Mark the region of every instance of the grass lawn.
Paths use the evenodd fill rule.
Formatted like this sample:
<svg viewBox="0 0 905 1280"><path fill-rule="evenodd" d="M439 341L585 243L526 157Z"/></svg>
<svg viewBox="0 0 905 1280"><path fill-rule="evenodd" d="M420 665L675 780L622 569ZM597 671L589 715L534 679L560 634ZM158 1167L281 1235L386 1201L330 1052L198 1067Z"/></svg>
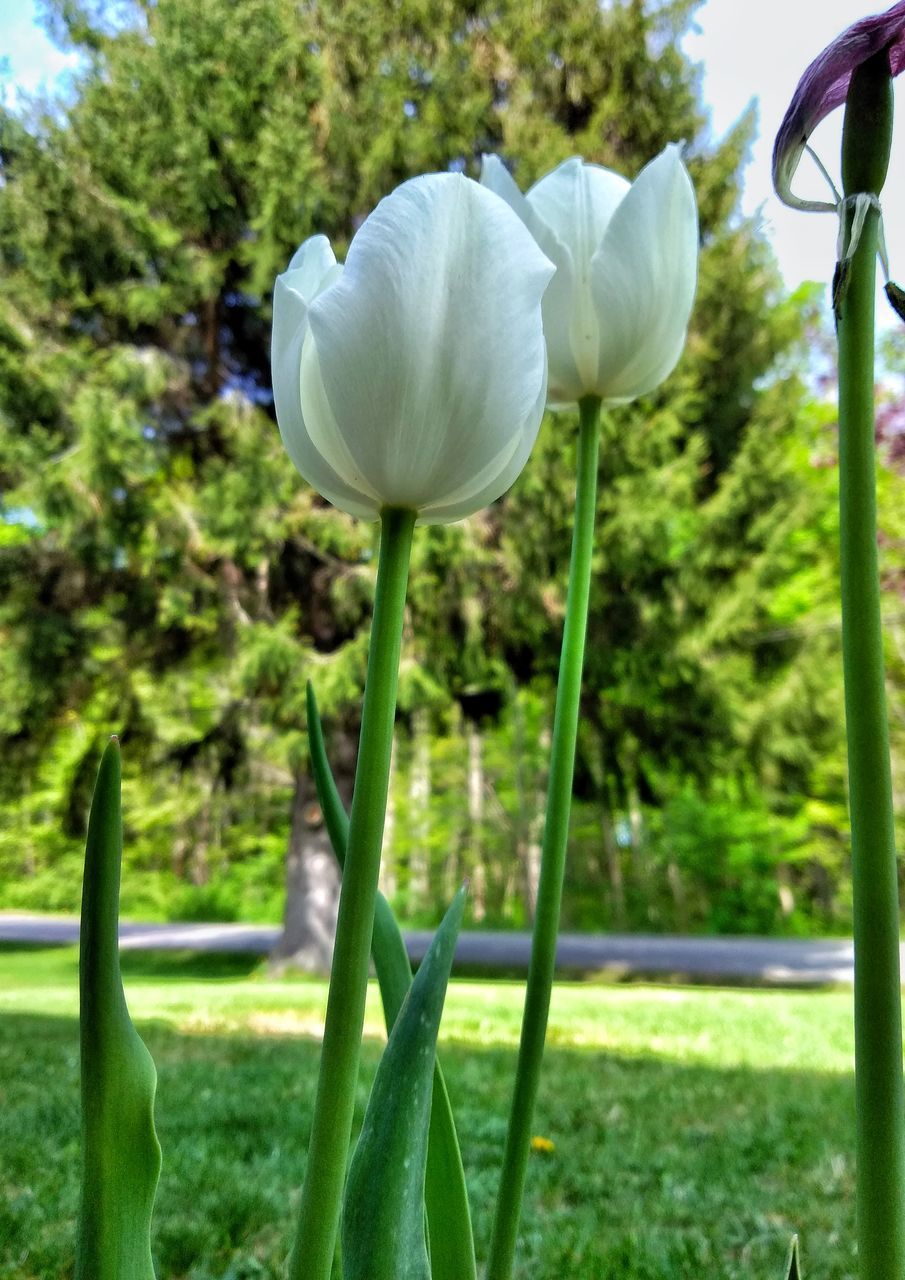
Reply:
<svg viewBox="0 0 905 1280"><path fill-rule="evenodd" d="M801 1235L805 1275L816 1280L854 1280L851 994L561 984L554 993L547 1061L535 1130L556 1146L532 1157L519 1253L519 1280L754 1280L780 1280L791 1231ZM160 1280L249 1280L281 1276L303 1172L326 989L319 981L268 981L245 958L125 955L124 968L130 1007L159 1068L157 1123L165 1161L155 1217L154 1246ZM77 971L75 950L0 949L0 1280L53 1280L71 1276L79 1159L78 1104ZM486 1250L521 1012L521 985L499 982L453 982L447 1002L440 1049L458 1119L480 1258ZM371 990L358 1118L379 1056L382 1026L376 991Z"/></svg>

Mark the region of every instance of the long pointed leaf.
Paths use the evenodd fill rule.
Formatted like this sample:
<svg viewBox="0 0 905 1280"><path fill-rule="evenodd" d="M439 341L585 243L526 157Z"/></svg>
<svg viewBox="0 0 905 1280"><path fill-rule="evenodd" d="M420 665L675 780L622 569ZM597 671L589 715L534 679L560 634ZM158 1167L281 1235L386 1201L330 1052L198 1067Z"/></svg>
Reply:
<svg viewBox="0 0 905 1280"><path fill-rule="evenodd" d="M435 1065L425 1192L433 1280L476 1280L476 1261L466 1183L451 1104L439 1062ZM401 932L387 899L378 892L375 910L372 952L383 1004L387 1030L390 1034L412 981L412 971ZM310 682L307 686L307 717L310 755L317 793L333 849L342 868L345 858L349 821L330 766L314 690Z"/></svg>
<svg viewBox="0 0 905 1280"><path fill-rule="evenodd" d="M342 868L344 864L349 830L349 818L335 782L327 754L322 723L312 682L308 681L306 687L306 702L309 749L317 794L333 850Z"/></svg>
<svg viewBox="0 0 905 1280"><path fill-rule="evenodd" d="M157 1075L152 1059L130 1020L121 981L118 944L118 920L122 836L119 747L114 739L103 753L89 819L83 887L80 941L80 1014L83 1169L74 1280L154 1280L150 1243L150 1223L162 1156L152 1120Z"/></svg>
<svg viewBox="0 0 905 1280"><path fill-rule="evenodd" d="M372 953L381 993L388 1033L390 1031L412 981L412 972L404 941L389 904L383 894L378 892L372 941ZM316 789L329 837L340 867L344 867L349 827L349 819L335 781L326 751L322 725L312 684L307 682L307 715L309 746Z"/></svg>
<svg viewBox="0 0 905 1280"><path fill-rule="evenodd" d="M802 1280L800 1267L799 1254L798 1236L794 1235L791 1240L787 1265L787 1273L786 1280Z"/></svg>
<svg viewBox="0 0 905 1280"><path fill-rule="evenodd" d="M456 896L436 934L399 1013L375 1077L359 1141L350 1166L343 1211L342 1234L344 1280L431 1280L432 1272L427 1250L424 1204L429 1122L437 1035L465 900L464 887Z"/></svg>

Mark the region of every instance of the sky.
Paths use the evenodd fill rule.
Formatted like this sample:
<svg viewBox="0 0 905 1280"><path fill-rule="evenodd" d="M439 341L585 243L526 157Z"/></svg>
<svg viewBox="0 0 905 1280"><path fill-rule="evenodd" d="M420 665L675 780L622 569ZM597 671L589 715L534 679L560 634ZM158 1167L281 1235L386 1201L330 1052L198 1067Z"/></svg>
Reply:
<svg viewBox="0 0 905 1280"><path fill-rule="evenodd" d="M845 28L861 18L890 6L861 0L708 0L696 13L696 32L684 41L687 52L704 66L703 97L711 110L714 134L721 137L754 98L758 105L758 134L745 178L743 212L757 216L773 246L787 285L792 289L805 280L826 281L831 275L835 257L837 222L833 215L806 213L784 207L772 191L771 160L773 140L800 77L809 63ZM905 108L905 76L897 86L897 121L888 181L883 194L884 221L892 278L905 283L905 126L900 119ZM810 142L838 185L842 118L841 109L819 125ZM793 186L798 196L828 199L828 188L810 159L804 156ZM896 323L881 294L880 320Z"/></svg>
<svg viewBox="0 0 905 1280"><path fill-rule="evenodd" d="M743 211L757 218L773 246L786 284L792 290L805 280L828 281L835 261L836 219L829 214L808 214L783 207L773 193L770 172L771 144L798 80L808 63L846 26L878 8L867 0L705 0L695 15L695 28L683 43L690 56L703 64L703 97L711 111L713 137L720 138L754 100L758 108L758 134L745 178ZM0 82L8 93L50 88L74 66L74 57L56 50L35 22L35 0L0 0ZM905 286L905 126L895 134L889 180L883 199L891 275ZM817 129L811 142L838 183L841 110ZM795 186L799 195L826 198L826 184L805 156ZM905 95L905 75L897 96ZM888 318L884 301L881 320Z"/></svg>

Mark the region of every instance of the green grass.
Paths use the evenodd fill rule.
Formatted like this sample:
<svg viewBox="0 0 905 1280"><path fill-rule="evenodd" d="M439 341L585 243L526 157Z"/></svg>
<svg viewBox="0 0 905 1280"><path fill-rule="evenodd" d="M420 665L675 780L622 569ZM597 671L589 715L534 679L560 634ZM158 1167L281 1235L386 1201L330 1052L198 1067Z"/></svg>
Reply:
<svg viewBox="0 0 905 1280"><path fill-rule="evenodd" d="M790 1233L801 1232L806 1276L819 1280L853 1280L854 1263L850 994L558 985L536 1130L556 1144L552 1153L533 1156L519 1252L519 1280L742 1280L780 1280ZM125 955L124 967L130 1006L159 1067L157 1122L165 1157L153 1237L160 1280L247 1280L281 1275L302 1175L326 990L319 981L268 981L247 957ZM42 950L0 949L0 1280L53 1280L71 1276L79 1158L76 957L72 949ZM440 1048L459 1124L480 1254L486 1249L521 1011L520 984L453 982ZM375 991L370 992L359 1119L380 1050L381 1018Z"/></svg>

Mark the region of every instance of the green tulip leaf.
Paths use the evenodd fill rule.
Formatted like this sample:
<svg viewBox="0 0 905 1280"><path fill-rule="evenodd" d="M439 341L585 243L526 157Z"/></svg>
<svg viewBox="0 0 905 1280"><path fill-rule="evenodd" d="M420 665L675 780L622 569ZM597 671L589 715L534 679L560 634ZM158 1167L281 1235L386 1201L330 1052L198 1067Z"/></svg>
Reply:
<svg viewBox="0 0 905 1280"><path fill-rule="evenodd" d="M384 895L378 892L375 908L375 918L372 939L372 952L383 1004L387 1029L389 1034L412 981L412 971L402 935L391 908ZM307 715L309 746L316 789L329 837L340 867L344 867L349 828L349 820L327 756L322 726L313 687L307 682Z"/></svg>
<svg viewBox="0 0 905 1280"><path fill-rule="evenodd" d="M885 292L888 300L893 309L901 320L905 321L905 291L893 281L889 281L885 286Z"/></svg>
<svg viewBox="0 0 905 1280"><path fill-rule="evenodd" d="M790 1243L788 1259L786 1271L786 1280L802 1280L799 1257L798 1236L794 1235Z"/></svg>
<svg viewBox="0 0 905 1280"><path fill-rule="evenodd" d="M440 1065L436 1062L431 1107L425 1196L433 1280L473 1280L476 1276L475 1253L465 1177L451 1104ZM375 910L372 952L383 1004L387 1030L390 1034L412 981L412 972L401 930L385 897L378 892ZM328 760L322 726L313 687L307 683L307 716L310 754L317 794L333 849L341 866L344 862L349 821Z"/></svg>
<svg viewBox="0 0 905 1280"><path fill-rule="evenodd" d="M118 941L119 888L122 851L121 768L118 743L114 739L106 748L100 766L89 820L83 886L80 941L80 1025L83 1168L76 1252L75 1280L154 1280L150 1241L150 1224L162 1157L152 1118L157 1077L154 1062L131 1022L121 981Z"/></svg>
<svg viewBox="0 0 905 1280"><path fill-rule="evenodd" d="M425 1182L436 1041L465 900L464 886L452 902L414 979L394 1025L376 1075L347 1180L341 1231L344 1280L433 1280L425 1227Z"/></svg>
<svg viewBox="0 0 905 1280"><path fill-rule="evenodd" d="M349 830L349 819L337 787L327 754L323 729L313 684L308 680L306 687L306 702L309 749L317 795L333 850L342 868L344 864Z"/></svg>

